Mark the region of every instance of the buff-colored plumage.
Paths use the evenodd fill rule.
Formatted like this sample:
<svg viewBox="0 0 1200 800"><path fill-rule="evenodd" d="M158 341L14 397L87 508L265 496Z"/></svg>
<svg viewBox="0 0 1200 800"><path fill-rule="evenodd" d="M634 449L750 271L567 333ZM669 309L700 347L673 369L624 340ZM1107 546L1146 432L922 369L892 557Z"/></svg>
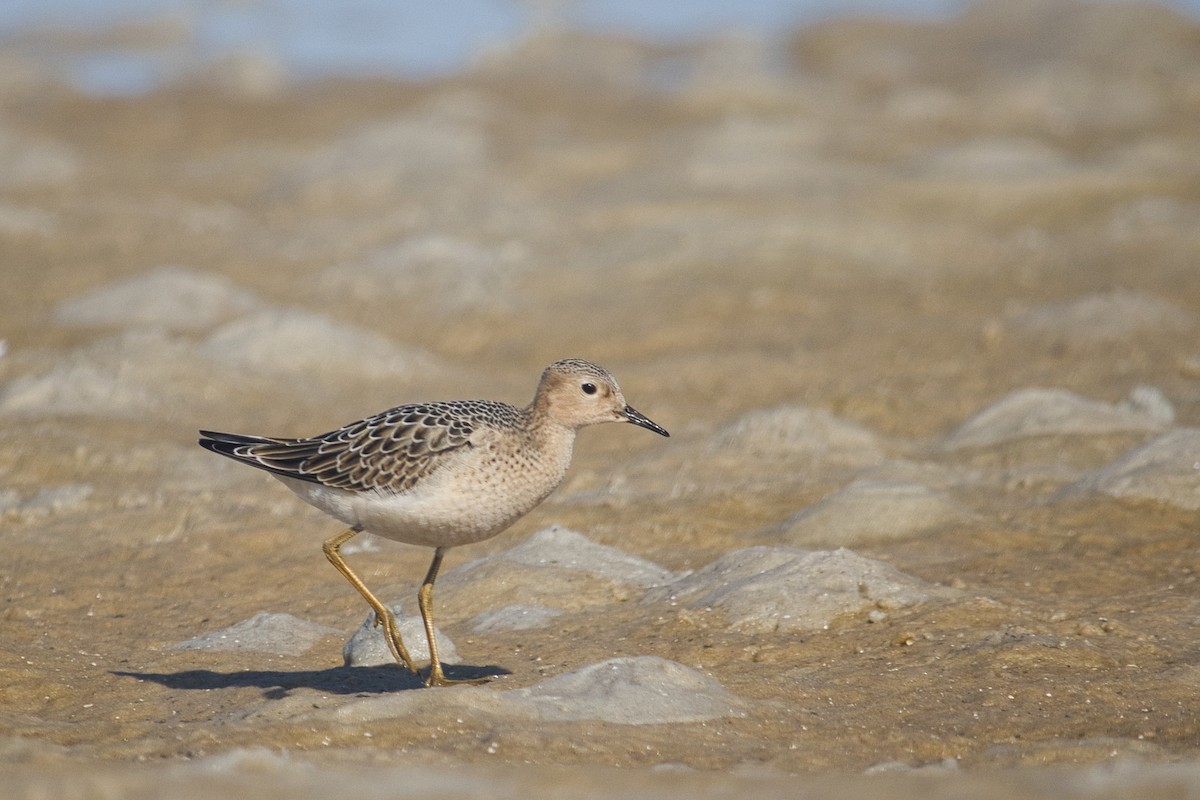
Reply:
<svg viewBox="0 0 1200 800"><path fill-rule="evenodd" d="M354 535L365 530L397 541L435 547L435 556L419 596L432 656L428 685L448 683L438 661L433 631L431 601L432 586L446 548L493 537L533 508L560 484L570 463L576 431L583 426L610 421L629 422L667 436L665 430L627 405L616 381L604 368L577 358L552 363L544 371L533 401L522 409L498 401L449 401L402 405L315 437L287 439L201 431L200 446L273 474L301 498L350 526L347 531L326 541L325 554L371 604L397 659L416 671L400 639L390 611L375 599L341 557L337 548Z"/></svg>

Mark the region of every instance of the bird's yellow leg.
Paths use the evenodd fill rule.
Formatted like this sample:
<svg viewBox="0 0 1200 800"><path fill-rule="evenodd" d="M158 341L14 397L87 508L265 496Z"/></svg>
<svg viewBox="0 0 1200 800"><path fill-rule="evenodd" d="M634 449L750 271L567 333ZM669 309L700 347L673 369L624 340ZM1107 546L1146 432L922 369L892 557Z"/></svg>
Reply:
<svg viewBox="0 0 1200 800"><path fill-rule="evenodd" d="M343 558L339 552L342 545L362 531L354 528L349 528L324 542L323 549L328 560L351 584L364 598L376 613L376 625L382 625L388 646L397 662L402 663L413 673L418 672L414 662L403 644L394 614L374 596Z"/></svg>
<svg viewBox="0 0 1200 800"><path fill-rule="evenodd" d="M460 680L450 679L444 675L438 653L432 609L432 591L446 548L438 546L435 550L434 557L420 589L418 597L420 609L429 645L430 659L430 670L425 682L426 687L462 684L477 684L487 682L488 678Z"/></svg>

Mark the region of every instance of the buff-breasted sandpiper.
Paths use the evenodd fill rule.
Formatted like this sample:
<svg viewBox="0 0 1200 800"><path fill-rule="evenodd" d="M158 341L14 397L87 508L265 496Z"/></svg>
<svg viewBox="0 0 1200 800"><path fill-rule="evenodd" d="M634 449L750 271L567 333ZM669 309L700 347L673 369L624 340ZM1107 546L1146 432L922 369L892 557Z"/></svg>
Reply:
<svg viewBox="0 0 1200 800"><path fill-rule="evenodd" d="M429 645L430 665L426 686L455 683L444 675L437 651L432 610L432 588L446 551L451 547L481 541L499 534L545 499L562 481L570 463L577 430L601 422L629 422L668 437L668 432L627 404L615 379L605 368L581 359L563 359L545 368L532 402L523 409L498 401L452 401L402 405L313 438L277 438L201 431L200 446L273 474L299 497L350 527L323 543L326 557L370 604L395 659L416 674L418 670L403 643L393 613L374 596L339 553L340 546L362 531L405 543L434 547L434 555L417 597Z"/></svg>

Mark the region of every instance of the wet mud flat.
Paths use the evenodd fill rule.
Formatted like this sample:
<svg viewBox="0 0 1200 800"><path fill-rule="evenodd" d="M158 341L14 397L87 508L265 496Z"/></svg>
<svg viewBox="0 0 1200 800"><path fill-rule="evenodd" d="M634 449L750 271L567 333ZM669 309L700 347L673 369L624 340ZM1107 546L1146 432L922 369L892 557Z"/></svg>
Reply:
<svg viewBox="0 0 1200 800"><path fill-rule="evenodd" d="M699 797L745 791L900 796L1175 796L1200 784L1198 524L1200 520L1200 106L1197 24L1164 10L1118 5L985 3L946 23L836 21L796 32L782 52L740 37L669 49L618 39L547 33L485 59L463 76L421 84L360 80L280 87L237 72L201 75L144 97L99 100L71 93L9 51L0 100L0 336L1 760L18 796L53 790L148 796L239 790L318 797L334 786L367 797L404 785L464 798L541 790ZM564 356L589 357L614 371L631 403L673 432L667 441L610 425L581 433L568 482L541 507L497 539L449 553L436 596L451 676L499 675L488 684L427 691L359 636L347 667L342 656L367 609L319 553L336 527L267 477L247 473L195 447L196 427L285 435L313 434L401 402L474 396L526 403L543 364ZM429 553L368 538L347 557L380 597L411 617Z"/></svg>

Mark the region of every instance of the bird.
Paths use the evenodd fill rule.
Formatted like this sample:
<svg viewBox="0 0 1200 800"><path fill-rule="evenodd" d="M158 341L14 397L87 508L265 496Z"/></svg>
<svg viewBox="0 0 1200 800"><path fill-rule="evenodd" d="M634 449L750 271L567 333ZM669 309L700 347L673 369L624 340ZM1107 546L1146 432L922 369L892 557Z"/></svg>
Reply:
<svg viewBox="0 0 1200 800"><path fill-rule="evenodd" d="M324 555L371 606L395 660L417 676L421 673L402 641L393 612L376 598L341 555L340 547L363 531L403 543L435 548L432 560L418 592L418 603L429 647L430 661L425 687L471 682L446 677L439 658L433 619L433 587L446 552L453 547L479 542L498 535L544 500L561 484L569 467L578 429L603 422L627 422L669 438L668 431L628 405L615 378L605 368L581 358L556 360L543 370L533 400L523 408L492 400L442 401L400 405L313 437L281 438L200 430L200 447L270 473L303 500L348 526L323 542Z"/></svg>

